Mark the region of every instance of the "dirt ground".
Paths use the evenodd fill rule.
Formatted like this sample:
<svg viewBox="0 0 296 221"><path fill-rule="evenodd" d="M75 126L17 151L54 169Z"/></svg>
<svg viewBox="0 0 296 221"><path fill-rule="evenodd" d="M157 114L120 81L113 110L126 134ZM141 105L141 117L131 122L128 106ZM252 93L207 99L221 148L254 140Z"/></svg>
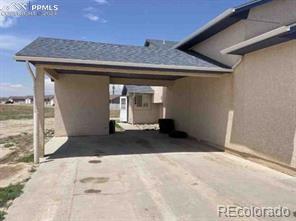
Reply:
<svg viewBox="0 0 296 221"><path fill-rule="evenodd" d="M8 120L13 119L17 120L26 119L32 119L33 117L33 107L32 105L22 104L0 104L0 121ZM51 106L45 106L44 112L45 118L53 118L54 116L54 108Z"/></svg>
<svg viewBox="0 0 296 221"><path fill-rule="evenodd" d="M14 184L20 182L29 178L34 169L32 161L33 157L32 152L32 147L33 139L32 135L33 127L33 119L21 119L19 120L8 120L0 121L0 188L6 186L10 184ZM45 124L46 142L53 136L54 120L53 118L46 118L45 120Z"/></svg>
<svg viewBox="0 0 296 221"><path fill-rule="evenodd" d="M26 182L30 179L32 174L36 169L33 163L33 113L33 109L32 105L12 105L0 104L0 220L4 219L7 209L15 198L22 194L22 190ZM49 106L45 108L45 141L47 142L54 134L54 108Z"/></svg>
<svg viewBox="0 0 296 221"><path fill-rule="evenodd" d="M22 119L20 120L9 120L1 121L0 124L0 138L17 135L21 133L32 133L33 125L33 120L31 119ZM54 118L46 118L45 121L45 129L53 129L54 127Z"/></svg>

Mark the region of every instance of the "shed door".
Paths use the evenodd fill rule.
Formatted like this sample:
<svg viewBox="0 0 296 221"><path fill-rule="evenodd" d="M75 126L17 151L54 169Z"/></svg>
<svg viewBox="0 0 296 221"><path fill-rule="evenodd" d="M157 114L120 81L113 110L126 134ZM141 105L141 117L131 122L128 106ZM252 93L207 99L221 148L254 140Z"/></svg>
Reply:
<svg viewBox="0 0 296 221"><path fill-rule="evenodd" d="M120 99L120 121L123 122L127 122L128 120L128 100L126 96L121 96Z"/></svg>

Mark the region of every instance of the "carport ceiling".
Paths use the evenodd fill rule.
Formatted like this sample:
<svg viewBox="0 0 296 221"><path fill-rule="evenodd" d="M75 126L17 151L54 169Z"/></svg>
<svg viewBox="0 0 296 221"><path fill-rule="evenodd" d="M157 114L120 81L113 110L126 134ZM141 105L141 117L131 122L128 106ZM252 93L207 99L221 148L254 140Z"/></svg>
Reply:
<svg viewBox="0 0 296 221"><path fill-rule="evenodd" d="M178 76L162 75L158 75L140 74L135 74L119 73L103 72L85 71L67 70L56 70L54 71L58 74L73 74L92 75L96 75L107 76L115 78L119 78L138 79L146 79L165 80L176 80L183 77L184 76Z"/></svg>

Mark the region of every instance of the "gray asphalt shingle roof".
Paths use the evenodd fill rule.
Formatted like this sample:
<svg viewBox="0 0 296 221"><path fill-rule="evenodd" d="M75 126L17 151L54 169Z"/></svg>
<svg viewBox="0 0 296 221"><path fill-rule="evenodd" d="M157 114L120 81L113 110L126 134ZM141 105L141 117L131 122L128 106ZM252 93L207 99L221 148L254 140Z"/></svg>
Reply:
<svg viewBox="0 0 296 221"><path fill-rule="evenodd" d="M101 43L86 41L69 40L50 38L43 38L39 37L20 51L15 56L41 57L58 58L72 59L87 60L102 61L123 62L148 64L165 65L188 66L215 68L220 68L218 66L198 57L190 55L177 49L170 48L156 47L135 46L114 44Z"/></svg>
<svg viewBox="0 0 296 221"><path fill-rule="evenodd" d="M154 90L149 86L145 86L129 85L125 85L123 89L123 90L122 94L124 95L132 93L136 93L153 94L154 92Z"/></svg>

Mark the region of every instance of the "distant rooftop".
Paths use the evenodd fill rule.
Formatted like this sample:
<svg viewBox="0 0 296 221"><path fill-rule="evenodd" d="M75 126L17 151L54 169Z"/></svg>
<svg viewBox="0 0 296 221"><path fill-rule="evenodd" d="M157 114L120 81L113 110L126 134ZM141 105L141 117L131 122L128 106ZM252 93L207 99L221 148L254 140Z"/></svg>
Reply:
<svg viewBox="0 0 296 221"><path fill-rule="evenodd" d="M154 92L154 90L149 86L143 86L129 85L125 85L122 92L122 95L126 95L130 94L135 93L153 94Z"/></svg>

